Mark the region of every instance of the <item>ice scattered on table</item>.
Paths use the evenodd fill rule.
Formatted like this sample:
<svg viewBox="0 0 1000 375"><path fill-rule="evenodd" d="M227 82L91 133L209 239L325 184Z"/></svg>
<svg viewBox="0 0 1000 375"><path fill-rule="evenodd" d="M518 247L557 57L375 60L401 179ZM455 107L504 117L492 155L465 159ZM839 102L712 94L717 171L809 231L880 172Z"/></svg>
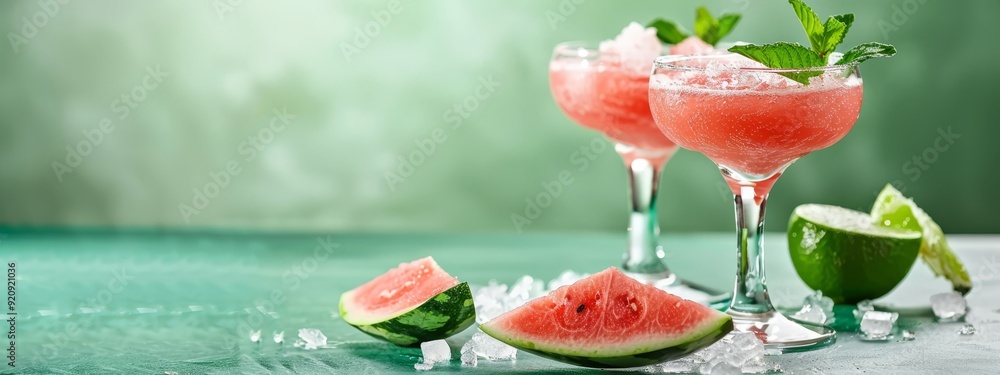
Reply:
<svg viewBox="0 0 1000 375"><path fill-rule="evenodd" d="M260 341L261 334L261 330L251 331L249 337L251 341L256 343Z"/></svg>
<svg viewBox="0 0 1000 375"><path fill-rule="evenodd" d="M821 291L818 291L806 297L803 302L803 308L791 316L792 318L803 321L823 325L828 324L833 321L834 316L833 311L834 301L828 297L823 296Z"/></svg>
<svg viewBox="0 0 1000 375"><path fill-rule="evenodd" d="M511 285L509 295L511 305L515 307L522 305L525 303L546 293L543 282L540 280L536 280L532 277L526 275L521 277L518 281Z"/></svg>
<svg viewBox="0 0 1000 375"><path fill-rule="evenodd" d="M891 312L871 311L867 311L863 316L860 327L865 339L876 340L886 340L891 333L894 323L898 317L898 313Z"/></svg>
<svg viewBox="0 0 1000 375"><path fill-rule="evenodd" d="M494 280L490 280L488 285L475 288L473 294L473 298L475 305L477 323L481 324L493 319L507 311L506 301L508 297L506 284L499 284Z"/></svg>
<svg viewBox="0 0 1000 375"><path fill-rule="evenodd" d="M903 341L913 341L915 338L915 332L911 330L903 330L902 334L903 338Z"/></svg>
<svg viewBox="0 0 1000 375"><path fill-rule="evenodd" d="M471 367L476 367L478 362L478 355L472 350L468 350L461 353L461 358L462 366Z"/></svg>
<svg viewBox="0 0 1000 375"><path fill-rule="evenodd" d="M301 347L307 350L311 350L323 347L325 347L327 343L327 338L320 330L312 328L304 328L298 330L298 336L301 340L295 342L294 347Z"/></svg>
<svg viewBox="0 0 1000 375"><path fill-rule="evenodd" d="M284 340L284 331L280 331L282 332L276 332L273 334L273 338L274 342L279 344L283 342Z"/></svg>
<svg viewBox="0 0 1000 375"><path fill-rule="evenodd" d="M434 365L433 363L427 363L419 362L421 363L416 363L414 364L414 368L418 371L427 371L433 369Z"/></svg>
<svg viewBox="0 0 1000 375"><path fill-rule="evenodd" d="M468 342L462 347L461 351L463 355L469 351L480 357L493 361L504 361L516 359L517 349L502 342L482 332L476 332Z"/></svg>
<svg viewBox="0 0 1000 375"><path fill-rule="evenodd" d="M711 369L705 374L718 375L740 375L743 373L740 368L724 362L720 362L711 367Z"/></svg>
<svg viewBox="0 0 1000 375"><path fill-rule="evenodd" d="M448 344L445 340L434 340L432 341L422 342L420 345L423 357L423 362L428 363L447 362L451 360L451 350Z"/></svg>
<svg viewBox="0 0 1000 375"><path fill-rule="evenodd" d="M951 321L958 320L966 314L967 306L965 299L959 292L949 292L932 295L930 298L932 309L936 317L943 321Z"/></svg>
<svg viewBox="0 0 1000 375"><path fill-rule="evenodd" d="M780 371L780 367L768 364L763 358L765 351L763 343L751 332L734 331L714 344L697 352L691 356L657 365L652 367L652 371L671 373L693 373L712 374L761 373L771 371Z"/></svg>
<svg viewBox="0 0 1000 375"><path fill-rule="evenodd" d="M863 300L857 304L857 308L854 312L854 317L858 320L862 319L863 315L868 311L875 311L874 305L873 305L872 301L868 300Z"/></svg>
<svg viewBox="0 0 1000 375"><path fill-rule="evenodd" d="M974 325L970 324L965 324L959 329L958 333L964 336L973 335L977 333L977 331Z"/></svg>

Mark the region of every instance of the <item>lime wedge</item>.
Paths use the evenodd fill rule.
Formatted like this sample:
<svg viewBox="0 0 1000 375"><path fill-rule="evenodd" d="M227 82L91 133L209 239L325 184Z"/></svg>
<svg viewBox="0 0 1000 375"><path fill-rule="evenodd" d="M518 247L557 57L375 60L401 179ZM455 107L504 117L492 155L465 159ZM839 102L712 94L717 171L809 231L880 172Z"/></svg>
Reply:
<svg viewBox="0 0 1000 375"><path fill-rule="evenodd" d="M798 274L809 287L822 292L838 303L854 303L867 299L875 299L888 293L906 276L917 258L921 244L921 235L919 231L882 226L874 222L869 214L835 206L812 204L806 204L796 208L791 216L788 233L788 244L792 261Z"/></svg>
<svg viewBox="0 0 1000 375"><path fill-rule="evenodd" d="M871 213L873 219L883 226L921 231L923 235L923 240L920 250L920 257L931 269L936 275L945 277L951 282L955 291L965 294L971 290L972 284L968 273L962 263L950 248L940 227L921 209L910 199L904 196L889 183L878 196L873 206Z"/></svg>

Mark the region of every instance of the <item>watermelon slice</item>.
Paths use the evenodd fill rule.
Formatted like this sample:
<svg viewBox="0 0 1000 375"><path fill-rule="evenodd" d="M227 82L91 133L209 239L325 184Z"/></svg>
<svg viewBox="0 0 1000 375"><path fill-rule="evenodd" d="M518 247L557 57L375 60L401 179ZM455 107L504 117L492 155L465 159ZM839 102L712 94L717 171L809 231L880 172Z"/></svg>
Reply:
<svg viewBox="0 0 1000 375"><path fill-rule="evenodd" d="M493 337L510 345L543 357L581 366L600 368L613 368L647 366L682 357L714 343L734 329L731 316L633 280L615 268L610 268L587 278L549 293L480 326L481 330Z"/></svg>
<svg viewBox="0 0 1000 375"><path fill-rule="evenodd" d="M339 306L340 314L344 321L371 336L402 346L413 346L422 342L446 338L467 328L475 322L475 309L468 283L461 283L442 269L431 256L408 263L404 263L369 282L341 295Z"/></svg>

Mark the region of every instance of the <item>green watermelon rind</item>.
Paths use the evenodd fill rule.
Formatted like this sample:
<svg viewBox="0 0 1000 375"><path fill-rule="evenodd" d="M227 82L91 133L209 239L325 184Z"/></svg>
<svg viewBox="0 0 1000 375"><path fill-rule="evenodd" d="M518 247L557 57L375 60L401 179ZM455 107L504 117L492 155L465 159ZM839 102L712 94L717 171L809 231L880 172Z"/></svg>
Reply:
<svg viewBox="0 0 1000 375"><path fill-rule="evenodd" d="M480 326L480 330L496 339L521 350L546 358L579 366L595 368L623 368L649 366L684 357L713 344L724 337L735 328L731 317L724 314L719 314L717 319L704 322L695 329L682 336L675 336L668 340L627 349L626 353L606 352L596 349L586 352L565 348L548 347L526 340L518 339L504 333L487 323Z"/></svg>
<svg viewBox="0 0 1000 375"><path fill-rule="evenodd" d="M401 346L413 346L423 342L447 338L466 329L476 321L475 309L469 284L463 282L448 289L409 310L401 311L400 314L377 321L366 320L363 314L347 311L346 302L353 297L353 290L341 295L339 309L342 319L348 324L373 337Z"/></svg>

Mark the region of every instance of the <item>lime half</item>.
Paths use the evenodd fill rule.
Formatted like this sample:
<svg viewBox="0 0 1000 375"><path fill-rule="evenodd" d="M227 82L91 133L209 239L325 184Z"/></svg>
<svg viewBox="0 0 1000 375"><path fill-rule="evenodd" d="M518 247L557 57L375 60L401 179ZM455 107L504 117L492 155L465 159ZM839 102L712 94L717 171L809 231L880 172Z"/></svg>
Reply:
<svg viewBox="0 0 1000 375"><path fill-rule="evenodd" d="M871 216L879 224L888 227L909 229L923 232L923 240L920 250L920 257L936 275L945 277L952 283L953 289L963 294L968 293L973 286L968 273L962 263L950 248L940 227L921 209L910 199L904 196L889 183L877 197L872 209Z"/></svg>
<svg viewBox="0 0 1000 375"><path fill-rule="evenodd" d="M890 292L907 274L917 258L921 245L921 233L915 230L882 226L874 222L869 214L836 206L807 204L796 208L791 216L788 233L788 243L792 262L798 274L809 287L822 292L838 303L855 303L862 300L878 298Z"/></svg>

